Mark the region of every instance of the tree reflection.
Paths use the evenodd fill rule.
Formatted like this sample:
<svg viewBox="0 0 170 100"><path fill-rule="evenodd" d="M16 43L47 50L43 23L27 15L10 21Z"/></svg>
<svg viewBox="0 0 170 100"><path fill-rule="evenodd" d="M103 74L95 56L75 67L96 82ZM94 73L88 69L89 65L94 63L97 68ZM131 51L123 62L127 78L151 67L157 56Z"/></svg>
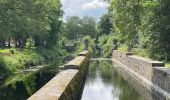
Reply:
<svg viewBox="0 0 170 100"><path fill-rule="evenodd" d="M13 75L5 79L0 86L0 100L25 100L34 93L38 90L52 78L59 72L58 69L58 65L62 63L58 62L54 64L41 69L41 70L34 72L25 72L18 74Z"/></svg>
<svg viewBox="0 0 170 100"><path fill-rule="evenodd" d="M116 100L114 99L123 100L144 100L142 96L134 89L132 85L131 85L126 81L123 78L119 73L113 66L112 61L91 61L89 65L89 72L85 86L84 93L82 97L82 100L84 100L84 98L88 100L98 99L101 100L105 98L109 99L110 100ZM104 97L102 96L107 96L106 95L110 97ZM86 97L89 96L90 94L90 97Z"/></svg>

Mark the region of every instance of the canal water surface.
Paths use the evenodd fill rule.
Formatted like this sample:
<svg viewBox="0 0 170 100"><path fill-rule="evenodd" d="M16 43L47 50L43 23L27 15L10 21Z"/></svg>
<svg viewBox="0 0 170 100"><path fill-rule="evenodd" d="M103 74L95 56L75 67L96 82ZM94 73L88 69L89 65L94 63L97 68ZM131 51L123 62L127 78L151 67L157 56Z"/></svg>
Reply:
<svg viewBox="0 0 170 100"><path fill-rule="evenodd" d="M11 75L5 78L4 80L0 81L0 100L25 100L38 90L44 85L51 79L59 72L59 66L63 64L63 60L56 60L55 62L51 62L51 65L47 66L36 71L34 71L22 72L17 74Z"/></svg>
<svg viewBox="0 0 170 100"><path fill-rule="evenodd" d="M93 60L95 61L91 61L89 65L89 71L87 76L87 80L86 80L81 100L145 100L130 84L121 77L114 68L112 62L113 61L108 61L100 60L102 61L96 60L97 61Z"/></svg>

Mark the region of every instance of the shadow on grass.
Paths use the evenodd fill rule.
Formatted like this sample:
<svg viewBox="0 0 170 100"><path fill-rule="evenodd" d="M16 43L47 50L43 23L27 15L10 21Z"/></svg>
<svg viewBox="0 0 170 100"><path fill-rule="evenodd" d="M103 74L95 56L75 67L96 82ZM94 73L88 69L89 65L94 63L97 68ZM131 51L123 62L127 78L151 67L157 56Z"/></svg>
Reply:
<svg viewBox="0 0 170 100"><path fill-rule="evenodd" d="M4 58L3 60L2 56L0 56L0 77L4 76L6 74L12 73L4 66L6 66L4 62Z"/></svg>

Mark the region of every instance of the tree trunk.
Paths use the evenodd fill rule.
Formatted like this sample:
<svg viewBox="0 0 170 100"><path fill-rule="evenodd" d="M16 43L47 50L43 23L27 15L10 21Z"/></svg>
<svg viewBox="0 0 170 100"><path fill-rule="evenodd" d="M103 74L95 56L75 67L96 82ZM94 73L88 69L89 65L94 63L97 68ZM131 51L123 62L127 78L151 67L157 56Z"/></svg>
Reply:
<svg viewBox="0 0 170 100"><path fill-rule="evenodd" d="M10 47L11 41L10 37L9 36L8 43L8 47Z"/></svg>
<svg viewBox="0 0 170 100"><path fill-rule="evenodd" d="M18 45L21 49L22 45L21 41L22 41L21 37L19 37L18 44Z"/></svg>

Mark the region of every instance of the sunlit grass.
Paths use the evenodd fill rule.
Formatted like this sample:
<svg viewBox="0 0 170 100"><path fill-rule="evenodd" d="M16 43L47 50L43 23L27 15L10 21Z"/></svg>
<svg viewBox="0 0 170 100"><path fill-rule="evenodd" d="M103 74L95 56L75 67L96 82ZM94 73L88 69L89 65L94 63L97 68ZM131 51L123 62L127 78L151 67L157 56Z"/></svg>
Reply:
<svg viewBox="0 0 170 100"><path fill-rule="evenodd" d="M118 50L122 52L127 52L128 51L128 47L119 47Z"/></svg>
<svg viewBox="0 0 170 100"><path fill-rule="evenodd" d="M0 49L0 53L9 53L10 51L10 49Z"/></svg>
<svg viewBox="0 0 170 100"><path fill-rule="evenodd" d="M20 72L20 70L27 68L31 67L29 66L34 66L44 64L49 62L60 56L63 56L67 54L64 50L59 49L55 47L50 49L44 48L37 48L36 50L20 49L18 48L17 50L16 48L6 49L1 50L2 55L0 55L0 65L3 70L0 70L0 75L3 74L7 73L8 72L12 73L15 72Z"/></svg>
<svg viewBox="0 0 170 100"><path fill-rule="evenodd" d="M170 68L170 61L166 61L165 64L165 66Z"/></svg>

